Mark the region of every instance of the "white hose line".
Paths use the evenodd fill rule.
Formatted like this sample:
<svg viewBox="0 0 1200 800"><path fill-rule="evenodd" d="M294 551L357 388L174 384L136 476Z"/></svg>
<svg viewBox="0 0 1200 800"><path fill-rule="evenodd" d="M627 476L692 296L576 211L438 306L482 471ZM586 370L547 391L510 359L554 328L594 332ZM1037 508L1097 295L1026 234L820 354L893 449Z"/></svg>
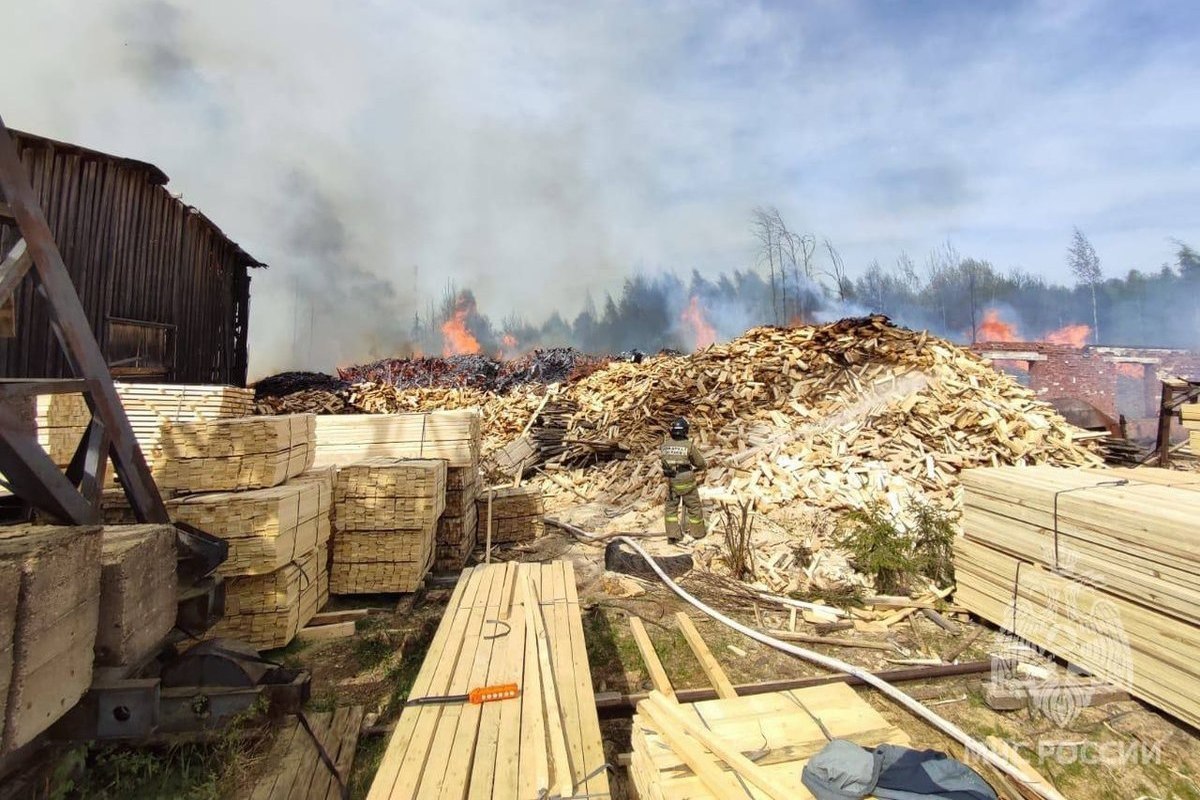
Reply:
<svg viewBox="0 0 1200 800"><path fill-rule="evenodd" d="M1048 790L1032 781L1018 768L958 727L895 687L868 671L847 662L787 643L742 624L709 607L676 584L636 542L626 537L618 537L614 540L623 542L639 554L664 583L681 598L710 617L747 636L771 647L832 670L850 675L877 689L961 744L969 750L1046 800L1061 800L1062 796L1054 790Z"/></svg>

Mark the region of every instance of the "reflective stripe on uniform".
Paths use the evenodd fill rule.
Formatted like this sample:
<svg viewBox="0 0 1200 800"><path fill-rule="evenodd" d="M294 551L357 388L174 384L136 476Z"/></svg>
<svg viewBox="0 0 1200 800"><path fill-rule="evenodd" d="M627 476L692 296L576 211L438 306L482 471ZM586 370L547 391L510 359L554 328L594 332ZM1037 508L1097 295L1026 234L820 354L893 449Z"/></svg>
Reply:
<svg viewBox="0 0 1200 800"><path fill-rule="evenodd" d="M693 491L696 487L696 483L692 480L691 482L681 483L671 483L671 489L677 494L685 494Z"/></svg>
<svg viewBox="0 0 1200 800"><path fill-rule="evenodd" d="M673 515L666 515L664 519L668 522L678 522L679 518L678 514Z"/></svg>
<svg viewBox="0 0 1200 800"><path fill-rule="evenodd" d="M690 515L688 517L688 521L693 524L700 524L704 522L704 519L701 517L694 517Z"/></svg>

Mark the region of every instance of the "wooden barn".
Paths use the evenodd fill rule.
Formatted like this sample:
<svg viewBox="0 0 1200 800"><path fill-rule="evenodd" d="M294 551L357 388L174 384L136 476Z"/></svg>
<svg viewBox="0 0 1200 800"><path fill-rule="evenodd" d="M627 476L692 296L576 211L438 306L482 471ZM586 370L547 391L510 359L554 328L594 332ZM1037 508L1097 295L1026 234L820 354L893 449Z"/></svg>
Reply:
<svg viewBox="0 0 1200 800"><path fill-rule="evenodd" d="M227 237L211 220L167 191L168 176L153 165L22 132L10 131L113 376L119 380L244 385L246 378L250 269L264 266ZM28 279L0 312L0 377L58 378L72 375L48 324L48 314ZM21 234L0 202L0 253L8 252Z"/></svg>

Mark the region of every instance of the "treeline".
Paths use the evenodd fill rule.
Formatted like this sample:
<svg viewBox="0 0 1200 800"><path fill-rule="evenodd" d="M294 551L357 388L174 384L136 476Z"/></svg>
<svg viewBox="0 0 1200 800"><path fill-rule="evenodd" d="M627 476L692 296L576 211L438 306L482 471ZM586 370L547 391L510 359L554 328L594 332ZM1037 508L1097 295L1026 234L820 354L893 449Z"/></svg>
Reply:
<svg viewBox="0 0 1200 800"><path fill-rule="evenodd" d="M908 327L928 329L959 342L972 342L988 310L995 312L1024 339L1036 340L1066 325L1084 323L1094 328L1090 342L1099 344L1200 348L1200 253L1178 241L1174 261L1150 270L1130 269L1122 276L1103 277L1098 257L1089 273L1097 278L1072 286L1050 281L1035 272L1018 269L1001 271L985 260L964 256L948 243L931 253L919 264L903 253L888 266L873 261L857 278L850 277L833 243L788 231L777 211L755 211L756 232L761 246L760 262L754 269L734 270L709 280L694 272L686 278L670 272L653 275L636 274L626 279L620 291L596 299L588 295L582 311L570 319L557 312L538 324L515 316L495 321L480 312L470 291L448 286L441 300L414 319L410 337L424 354L439 354L444 346L443 324L458 314L486 354L522 352L534 347L573 346L591 352L693 350L698 332L683 317L693 296L720 340L736 336L752 325L826 321L845 316L879 312Z"/></svg>

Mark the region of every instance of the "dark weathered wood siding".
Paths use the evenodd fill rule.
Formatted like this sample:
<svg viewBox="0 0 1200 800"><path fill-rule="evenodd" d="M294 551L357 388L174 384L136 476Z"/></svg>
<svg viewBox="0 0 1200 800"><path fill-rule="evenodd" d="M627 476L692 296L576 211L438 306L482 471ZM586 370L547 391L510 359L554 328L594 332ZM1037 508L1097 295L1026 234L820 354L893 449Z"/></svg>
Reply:
<svg viewBox="0 0 1200 800"><path fill-rule="evenodd" d="M171 326L173 360L165 375L153 379L184 383L245 384L247 359L248 267L259 265L195 209L172 197L165 187L166 176L154 166L14 132L18 149L101 347L108 356L109 320L119 319ZM0 372L5 377L67 377L71 373L49 326L46 308L27 278L16 295L16 338L0 339ZM15 226L0 220L0 253L5 253L21 235Z"/></svg>

